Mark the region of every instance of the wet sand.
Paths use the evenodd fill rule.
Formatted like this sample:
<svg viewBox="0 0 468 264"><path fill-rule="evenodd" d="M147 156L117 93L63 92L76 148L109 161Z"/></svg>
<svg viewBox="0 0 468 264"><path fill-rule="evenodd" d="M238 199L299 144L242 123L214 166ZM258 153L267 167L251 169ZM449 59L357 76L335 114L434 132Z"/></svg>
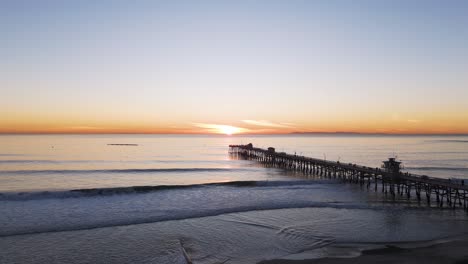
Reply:
<svg viewBox="0 0 468 264"><path fill-rule="evenodd" d="M343 263L370 264L376 263L381 264L389 264L396 263L400 264L425 263L435 263L468 264L468 237L466 239L443 243L421 248L413 248L411 249L401 248L394 246L388 246L384 248L363 251L360 256L352 258L326 258L306 260L284 260L280 259L264 261L259 262L258 264L345 264Z"/></svg>

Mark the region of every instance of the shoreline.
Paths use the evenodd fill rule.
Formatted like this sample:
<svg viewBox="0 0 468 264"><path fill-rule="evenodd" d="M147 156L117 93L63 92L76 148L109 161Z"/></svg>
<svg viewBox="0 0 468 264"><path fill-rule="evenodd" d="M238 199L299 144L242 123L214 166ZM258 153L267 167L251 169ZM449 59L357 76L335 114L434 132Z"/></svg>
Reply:
<svg viewBox="0 0 468 264"><path fill-rule="evenodd" d="M307 259L280 259L264 260L256 263L259 264L347 264L345 263L370 264L378 263L381 264L390 264L397 263L401 264L420 263L437 263L468 264L468 235L463 235L463 238L441 242L437 242L428 246L412 247L397 246L407 243L401 243L397 244L389 243L381 247L362 250L359 255L355 256L339 257L330 257Z"/></svg>

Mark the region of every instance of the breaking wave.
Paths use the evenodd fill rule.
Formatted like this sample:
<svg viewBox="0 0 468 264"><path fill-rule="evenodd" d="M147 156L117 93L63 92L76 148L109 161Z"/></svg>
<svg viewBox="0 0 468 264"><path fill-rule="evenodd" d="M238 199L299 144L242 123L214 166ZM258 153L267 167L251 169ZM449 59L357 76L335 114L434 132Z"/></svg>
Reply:
<svg viewBox="0 0 468 264"><path fill-rule="evenodd" d="M63 191L51 191L29 192L8 192L0 193L0 201L22 201L33 200L52 199L75 198L86 197L103 196L118 195L135 194L152 192L170 190L177 190L197 188L222 187L276 187L299 188L307 188L308 186L320 184L332 184L334 181L326 180L321 181L317 180L312 181L300 180L294 181L238 181L184 185L166 185L144 186L117 187L107 188L76 189Z"/></svg>
<svg viewBox="0 0 468 264"><path fill-rule="evenodd" d="M468 171L468 167L405 167L405 169L412 170L417 170L434 171Z"/></svg>

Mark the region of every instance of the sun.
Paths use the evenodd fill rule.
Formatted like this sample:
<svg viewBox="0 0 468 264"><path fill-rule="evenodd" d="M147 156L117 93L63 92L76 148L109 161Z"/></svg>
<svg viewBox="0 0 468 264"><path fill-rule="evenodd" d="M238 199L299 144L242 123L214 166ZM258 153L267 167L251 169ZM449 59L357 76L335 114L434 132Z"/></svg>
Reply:
<svg viewBox="0 0 468 264"><path fill-rule="evenodd" d="M229 135L235 134L240 132L240 128L235 127L226 125L222 125L218 127L219 133Z"/></svg>
<svg viewBox="0 0 468 264"><path fill-rule="evenodd" d="M193 125L197 127L202 128L204 133L213 134L224 134L229 136L235 134L248 132L249 130L245 128L232 126L230 125L215 124L201 123L193 123Z"/></svg>

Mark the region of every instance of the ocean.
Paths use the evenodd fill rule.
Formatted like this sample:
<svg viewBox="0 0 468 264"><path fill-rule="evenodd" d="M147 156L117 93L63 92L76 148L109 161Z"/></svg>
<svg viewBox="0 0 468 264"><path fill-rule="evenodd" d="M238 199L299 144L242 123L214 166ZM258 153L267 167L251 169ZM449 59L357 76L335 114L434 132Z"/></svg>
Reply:
<svg viewBox="0 0 468 264"><path fill-rule="evenodd" d="M205 136L199 135L2 135L0 139L0 263L185 263L184 250L195 263L256 263L262 260L281 258L290 259L317 258L329 256L350 257L359 255L361 250L396 243L401 246L412 247L453 239L468 232L468 215L463 210L435 209L405 198L392 199L384 194L335 180L285 171L278 168L265 167L253 161L241 160L228 156L228 145L253 143L257 147L275 147L277 151L342 162L377 167L385 160L395 156L402 161L406 171L434 177L468 179L468 136L382 136L360 135Z"/></svg>

